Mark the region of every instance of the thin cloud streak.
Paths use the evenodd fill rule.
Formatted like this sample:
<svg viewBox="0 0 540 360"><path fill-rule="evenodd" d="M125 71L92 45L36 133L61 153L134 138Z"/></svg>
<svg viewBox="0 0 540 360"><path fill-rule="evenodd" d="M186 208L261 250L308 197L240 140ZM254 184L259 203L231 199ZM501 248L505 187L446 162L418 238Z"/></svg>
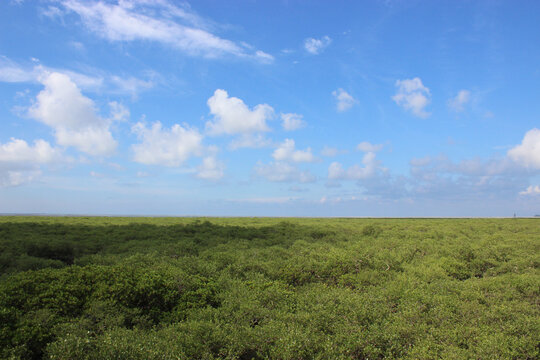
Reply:
<svg viewBox="0 0 540 360"><path fill-rule="evenodd" d="M167 1L160 1L151 3L123 1L114 4L73 0L65 0L61 2L65 9L78 14L87 28L99 36L110 41L126 42L135 41L153 41L173 47L191 56L201 56L207 58L218 58L227 55L242 58L249 58L265 63L271 63L275 57L260 50L253 50L248 46L214 35L202 26L203 21L187 10L180 8ZM148 15L153 11L152 16Z"/></svg>

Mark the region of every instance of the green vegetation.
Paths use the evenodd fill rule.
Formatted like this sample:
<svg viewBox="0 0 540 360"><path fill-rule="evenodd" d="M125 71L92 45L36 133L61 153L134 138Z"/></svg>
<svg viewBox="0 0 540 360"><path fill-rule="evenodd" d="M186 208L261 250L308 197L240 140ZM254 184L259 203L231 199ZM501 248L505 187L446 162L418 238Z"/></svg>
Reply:
<svg viewBox="0 0 540 360"><path fill-rule="evenodd" d="M26 217L0 217L0 359L415 359L540 359L540 220L533 219L251 219Z"/></svg>

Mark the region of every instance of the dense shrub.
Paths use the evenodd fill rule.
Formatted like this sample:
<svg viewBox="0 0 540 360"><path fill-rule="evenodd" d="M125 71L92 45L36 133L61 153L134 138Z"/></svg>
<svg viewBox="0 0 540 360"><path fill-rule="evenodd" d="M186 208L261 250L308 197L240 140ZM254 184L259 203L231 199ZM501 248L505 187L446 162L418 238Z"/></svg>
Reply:
<svg viewBox="0 0 540 360"><path fill-rule="evenodd" d="M449 220L289 219L216 219L202 221L194 219L54 218L5 218L0 218L0 354L1 359L393 359L467 359L535 359L540 357L540 259L540 228L535 220Z"/></svg>

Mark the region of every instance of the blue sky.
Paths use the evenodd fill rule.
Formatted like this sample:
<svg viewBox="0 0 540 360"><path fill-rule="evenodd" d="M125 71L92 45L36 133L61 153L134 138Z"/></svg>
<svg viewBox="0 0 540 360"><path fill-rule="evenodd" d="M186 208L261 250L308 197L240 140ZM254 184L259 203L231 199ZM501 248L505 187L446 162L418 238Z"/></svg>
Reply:
<svg viewBox="0 0 540 360"><path fill-rule="evenodd" d="M538 1L208 1L186 2L162 0L88 1L77 0L1 1L0 6L0 213L264 216L504 216L540 214L540 5Z"/></svg>

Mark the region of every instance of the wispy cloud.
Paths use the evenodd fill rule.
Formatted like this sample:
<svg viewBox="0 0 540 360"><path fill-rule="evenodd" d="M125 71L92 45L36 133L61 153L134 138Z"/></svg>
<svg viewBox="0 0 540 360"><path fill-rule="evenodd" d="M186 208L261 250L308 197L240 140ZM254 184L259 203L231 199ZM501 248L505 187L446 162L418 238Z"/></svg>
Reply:
<svg viewBox="0 0 540 360"><path fill-rule="evenodd" d="M272 146L273 144L272 140L259 133L255 134L245 133L247 134L242 134L238 136L229 143L228 148L231 150L236 150L242 148L260 148Z"/></svg>
<svg viewBox="0 0 540 360"><path fill-rule="evenodd" d="M271 162L268 164L264 164L260 162L256 164L254 171L256 175L272 182L291 182L310 183L315 181L316 177L309 171L302 171L295 165L284 162Z"/></svg>
<svg viewBox="0 0 540 360"><path fill-rule="evenodd" d="M129 94L133 96L137 96L140 91L152 88L154 85L153 81L149 80L143 80L132 76L126 77L122 77L114 75L110 77L110 81L114 86L115 92L123 94Z"/></svg>
<svg viewBox="0 0 540 360"><path fill-rule="evenodd" d="M4 56L0 56L0 82L17 83L33 82L37 82L38 77L41 72L40 69L35 66L27 67L26 68Z"/></svg>
<svg viewBox="0 0 540 360"><path fill-rule="evenodd" d="M115 4L98 1L60 0L60 2L66 10L73 12L79 15L86 27L97 35L110 41L128 42L133 41L154 41L177 49L191 56L200 56L208 58L216 58L228 55L240 58L247 58L267 63L273 61L273 56L260 50L253 49L248 45L223 38L211 33L207 22L196 14L187 6L179 6L172 2L163 0L157 1L119 1Z"/></svg>
<svg viewBox="0 0 540 360"><path fill-rule="evenodd" d="M465 109L465 105L470 102L471 98L471 92L468 90L460 90L456 96L455 97L448 100L448 105L450 109L456 112L463 112Z"/></svg>
<svg viewBox="0 0 540 360"><path fill-rule="evenodd" d="M267 204L283 204L298 200L298 198L296 197L262 197L258 198L251 198L237 199L233 199L227 200L233 202L246 203Z"/></svg>
<svg viewBox="0 0 540 360"><path fill-rule="evenodd" d="M365 141L360 143L357 146L357 150L364 152L376 152L382 150L382 148L385 146L382 144L373 144L369 142Z"/></svg>
<svg viewBox="0 0 540 360"><path fill-rule="evenodd" d="M321 155L327 157L332 157L336 156L341 152L336 148L330 147L325 145L321 151Z"/></svg>
<svg viewBox="0 0 540 360"><path fill-rule="evenodd" d="M147 79L142 79L132 76L123 77L119 75L109 74L100 70L92 69L86 73L70 69L50 67L43 65L36 58L31 62L24 62L18 63L11 60L4 56L0 56L0 82L21 83L40 83L40 80L52 73L59 73L67 75L78 87L86 91L99 92L105 92L113 94L137 96L139 92L149 89L155 86L155 79L157 75L152 72L148 73Z"/></svg>

